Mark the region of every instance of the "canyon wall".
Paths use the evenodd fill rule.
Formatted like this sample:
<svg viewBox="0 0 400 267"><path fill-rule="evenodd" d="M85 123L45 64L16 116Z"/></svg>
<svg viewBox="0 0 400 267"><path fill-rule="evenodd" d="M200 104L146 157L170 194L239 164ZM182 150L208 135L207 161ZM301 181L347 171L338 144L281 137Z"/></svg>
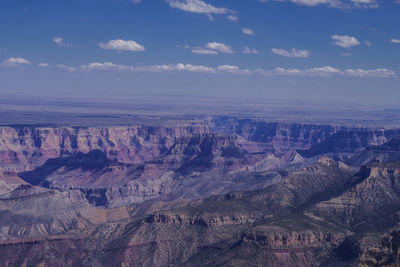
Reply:
<svg viewBox="0 0 400 267"><path fill-rule="evenodd" d="M251 153L272 153L279 156L290 150L304 151L300 154L308 157L331 152L356 152L370 145L380 145L395 137L400 135L400 130L388 129L347 128L341 126L283 123L273 123L255 120L243 120L221 117L196 125L186 125L171 127L158 127L144 126L87 128L83 127L0 127L0 167L5 170L21 172L31 170L43 164L46 160L75 152L87 153L93 150L102 150L110 160L126 163L141 163L151 161L172 153L181 146L187 145L204 135L212 134L226 136L226 141L220 138L219 142L233 142L227 136L234 137L234 142L245 151ZM225 151L230 154L236 151ZM196 153L188 151L184 153Z"/></svg>
<svg viewBox="0 0 400 267"><path fill-rule="evenodd" d="M153 127L143 126L121 127L89 128L76 127L74 128L49 128L23 127L19 128L5 127L0 127L0 160L2 168L6 170L23 171L30 170L43 164L46 160L74 152L80 152L87 153L93 150L100 150L104 152L109 159L124 163L139 163L157 158L168 151L175 143L178 138L198 134L205 134L210 133L209 127L205 125L201 126L168 127Z"/></svg>

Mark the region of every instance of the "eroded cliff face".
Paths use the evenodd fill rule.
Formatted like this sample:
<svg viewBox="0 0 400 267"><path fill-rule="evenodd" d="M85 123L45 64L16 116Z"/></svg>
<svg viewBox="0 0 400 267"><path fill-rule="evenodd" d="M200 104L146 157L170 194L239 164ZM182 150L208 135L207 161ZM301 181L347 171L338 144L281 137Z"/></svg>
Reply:
<svg viewBox="0 0 400 267"><path fill-rule="evenodd" d="M25 171L30 170L43 164L46 160L75 152L80 152L87 153L93 150L100 150L104 152L110 160L114 160L125 163L138 163L155 159L168 152L178 139L189 136L210 133L210 128L205 125L199 126L155 127L142 126L122 127L94 128L47 128L25 127L18 128L6 127L0 127L0 157L2 168L6 170L21 171Z"/></svg>
<svg viewBox="0 0 400 267"><path fill-rule="evenodd" d="M228 216L208 215L199 216L193 217L182 215L155 214L151 214L145 221L152 224L177 224L177 225L181 224L196 225L210 227L231 225L235 225L250 224L256 220L250 216L237 214Z"/></svg>
<svg viewBox="0 0 400 267"><path fill-rule="evenodd" d="M224 132L229 132L237 134L247 140L254 142L268 144L268 148L276 151L277 152L286 151L290 149L296 150L299 149L307 149L316 144L321 142L338 131L346 129L347 127L327 125L318 125L295 123L288 123L268 122L260 120L242 119L227 118L216 118L211 121L217 131Z"/></svg>
<svg viewBox="0 0 400 267"><path fill-rule="evenodd" d="M397 137L400 136L400 129L379 129L359 128L354 129L343 129L333 134L321 142L312 146L312 147L306 150L300 151L300 155L301 154L306 157L311 157L322 154L327 153L340 153L347 152L349 153L360 152L367 147L372 146L378 146L388 142Z"/></svg>
<svg viewBox="0 0 400 267"><path fill-rule="evenodd" d="M142 163L157 159L169 153L182 153L186 156L197 152L186 148L190 142L195 142L207 135L214 134L213 147L202 148L202 153L207 153L219 146L218 142L233 142L227 136L233 137L237 146L250 153L270 153L280 156L290 150L304 151L300 154L308 157L327 153L356 152L370 145L380 145L395 137L400 135L400 130L391 129L387 130L380 129L350 128L339 126L285 123L273 123L262 121L218 117L199 124L170 127L154 127L141 125L126 127L105 127L101 128L67 127L0 127L0 160L2 169L19 172L31 170L43 164L46 160L75 152L87 153L94 150L102 150L109 159L124 163ZM231 155L238 153L238 149L222 151ZM217 139L218 134L225 137Z"/></svg>
<svg viewBox="0 0 400 267"><path fill-rule="evenodd" d="M249 153L238 144L234 136L217 134L198 134L176 138L175 142L161 155L153 155L154 158L148 161L137 163L123 163L109 159L107 154L100 150L93 150L86 154L81 152L66 153L60 157L48 160L44 164L32 171L18 173L20 177L31 184L65 191L75 189L82 191L90 202L102 206L117 206L159 198L166 200L182 197L193 199L205 197L214 194L236 189L258 188L273 180L279 179L279 175L270 178L266 175L259 175L260 179L248 179L247 181L240 177L241 172L250 173L246 169L237 173L233 172L258 163L265 155L257 153L253 154ZM290 161L291 157L276 159L282 164ZM260 170L268 170L269 166L256 168Z"/></svg>
<svg viewBox="0 0 400 267"><path fill-rule="evenodd" d="M337 233L335 234L327 232L308 231L286 232L274 232L273 229L270 229L262 231L256 229L252 229L245 233L242 237L242 242L252 244L259 246L263 246L267 247L271 249L300 249L315 248L326 245L339 245L344 238L344 233Z"/></svg>
<svg viewBox="0 0 400 267"><path fill-rule="evenodd" d="M387 162L391 162L400 161L400 136L395 138L384 144L380 145L370 146L360 152L348 161L348 163L354 166L362 166L374 161L378 161L383 163Z"/></svg>
<svg viewBox="0 0 400 267"><path fill-rule="evenodd" d="M6 266L34 265L137 266L316 266L339 262L347 265L392 263L399 261L398 231L387 231L400 221L400 168L398 164L385 162L397 159L399 147L396 140L381 147L369 148L368 156L357 154L355 161L369 164L359 169L334 159L341 157L306 157L329 153L354 153L367 146L381 144L397 134L398 130L381 130L297 124L271 123L253 120L236 120L228 118L202 124L171 127L154 127L142 126L99 128L64 128L0 127L0 263ZM365 236L367 231L382 231L388 234L378 240L368 241ZM383 162L369 163L377 155Z"/></svg>
<svg viewBox="0 0 400 267"><path fill-rule="evenodd" d="M195 199L228 192L228 190L241 190L261 188L269 184L279 181L279 174L271 179L262 173L270 170L284 167L288 164L297 163L301 165L304 160L294 149L299 148L305 149L320 141L337 128L328 126L298 125L256 122L251 121L237 121L237 128L230 126L231 121L226 123L222 132L222 126L209 123L171 127L154 127L142 126L99 128L44 128L26 127L18 128L6 127L0 128L0 167L9 172L16 172L28 182L32 184L64 191L72 189L80 189L92 204L117 206L145 201L166 196L165 200L182 197ZM240 177L245 175L250 177L246 180Z"/></svg>

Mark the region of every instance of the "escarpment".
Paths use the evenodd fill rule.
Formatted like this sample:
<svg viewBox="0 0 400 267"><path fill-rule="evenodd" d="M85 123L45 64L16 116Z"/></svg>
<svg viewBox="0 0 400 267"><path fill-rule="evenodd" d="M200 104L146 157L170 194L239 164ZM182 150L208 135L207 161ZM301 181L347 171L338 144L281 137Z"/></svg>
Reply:
<svg viewBox="0 0 400 267"><path fill-rule="evenodd" d="M2 167L7 170L22 171L31 170L43 164L46 160L75 152L80 152L87 153L93 150L98 150L103 151L110 160L127 163L136 163L154 159L166 153L174 144L177 139L190 135L211 133L209 127L205 125L201 126L163 127L140 126L122 127L88 128L77 127L73 128L47 128L25 127L18 128L6 127L0 127L0 158L2 163Z"/></svg>
<svg viewBox="0 0 400 267"><path fill-rule="evenodd" d="M267 231L263 231L252 229L243 234L241 238L241 243L256 244L254 245L266 247L272 249L288 249L286 250L295 249L308 249L317 248L323 246L332 246L339 245L344 238L344 233L334 233L313 231L283 232L274 232L273 229Z"/></svg>
<svg viewBox="0 0 400 267"><path fill-rule="evenodd" d="M376 129L361 128L357 129L343 129L333 134L324 140L308 149L300 152L301 155L308 157L310 157L326 153L341 153L346 152L350 153L359 152L366 148L365 147L382 145L400 136L400 129Z"/></svg>
<svg viewBox="0 0 400 267"><path fill-rule="evenodd" d="M400 180L398 129L381 129L305 124L280 123L223 117L216 117L199 122L169 127L132 126L120 127L0 127L0 266L74 265L97 266L344 266L399 264Z"/></svg>
<svg viewBox="0 0 400 267"><path fill-rule="evenodd" d="M294 123L276 123L257 120L249 120L219 117L215 117L209 121L192 125L185 125L170 127L136 125L138 126L113 127L0 127L0 153L1 167L7 170L20 172L31 170L43 164L49 159L76 152L87 153L94 150L103 151L109 159L124 163L141 163L159 158L169 153L181 153L188 155L195 152L181 147L184 142L193 142L205 135L216 134L233 137L238 146L250 153L272 153L276 155L281 155L291 150L299 150L303 156L309 157L326 153L357 152L368 146L375 145L380 145L395 137L400 135L400 129L386 129L352 128L341 126L304 124ZM241 156L237 147L229 147L223 154ZM202 153L209 153L205 149ZM215 137L213 142L218 142Z"/></svg>
<svg viewBox="0 0 400 267"><path fill-rule="evenodd" d="M235 133L247 140L260 143L267 143L271 149L279 151L284 151L288 149L307 149L316 144L326 139L333 134L347 127L328 125L318 125L295 123L268 122L260 120L227 118L216 118L211 121L215 125L215 129L221 132L230 132Z"/></svg>
<svg viewBox="0 0 400 267"><path fill-rule="evenodd" d="M163 214L153 214L146 219L146 222L153 224L182 224L197 225L209 227L218 226L253 223L256 220L250 216L236 214L228 216L210 215L204 216L200 216L192 217L183 215Z"/></svg>

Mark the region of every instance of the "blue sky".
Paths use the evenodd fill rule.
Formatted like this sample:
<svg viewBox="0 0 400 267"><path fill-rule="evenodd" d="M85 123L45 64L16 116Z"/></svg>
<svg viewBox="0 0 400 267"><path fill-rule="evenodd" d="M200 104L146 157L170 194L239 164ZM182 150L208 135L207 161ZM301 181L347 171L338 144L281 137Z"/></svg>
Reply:
<svg viewBox="0 0 400 267"><path fill-rule="evenodd" d="M254 0L96 0L1 0L0 5L0 94L89 97L131 97L148 94L171 94L249 97L264 97L280 99L350 101L396 106L400 97L400 1L356 0L285 0L278 1Z"/></svg>

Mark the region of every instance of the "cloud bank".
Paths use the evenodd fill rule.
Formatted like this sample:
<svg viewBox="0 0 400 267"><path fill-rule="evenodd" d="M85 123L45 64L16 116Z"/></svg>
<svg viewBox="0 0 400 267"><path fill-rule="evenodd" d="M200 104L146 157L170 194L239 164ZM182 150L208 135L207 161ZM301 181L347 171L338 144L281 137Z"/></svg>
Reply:
<svg viewBox="0 0 400 267"><path fill-rule="evenodd" d="M286 57L301 58L305 58L309 57L310 53L310 51L306 50L298 50L295 48L290 49L292 50L286 50L282 49L272 48L271 51L274 54Z"/></svg>
<svg viewBox="0 0 400 267"><path fill-rule="evenodd" d="M378 8L379 6L378 2L375 0L260 0L260 2L265 3L274 1L275 2L290 2L297 5L304 6L313 7L321 5L324 5L328 7L335 8L345 9L358 8Z"/></svg>
<svg viewBox="0 0 400 267"><path fill-rule="evenodd" d="M3 61L3 65L11 66L26 65L30 64L31 62L28 60L21 57L11 57Z"/></svg>
<svg viewBox="0 0 400 267"><path fill-rule="evenodd" d="M352 77L390 78L397 78L396 73L392 70L381 68L366 70L358 68L356 69L346 69L342 70L329 66L319 67L306 69L288 68L278 67L270 70L260 69L248 69L233 65L220 65L215 67L200 65L186 64L182 63L163 65L136 66L115 64L111 62L93 62L86 65L82 65L78 67L74 67L62 65L57 65L57 68L69 71L113 71L136 72L189 72L215 74L230 74L253 75L276 76L287 76L310 77L331 77L335 76Z"/></svg>

